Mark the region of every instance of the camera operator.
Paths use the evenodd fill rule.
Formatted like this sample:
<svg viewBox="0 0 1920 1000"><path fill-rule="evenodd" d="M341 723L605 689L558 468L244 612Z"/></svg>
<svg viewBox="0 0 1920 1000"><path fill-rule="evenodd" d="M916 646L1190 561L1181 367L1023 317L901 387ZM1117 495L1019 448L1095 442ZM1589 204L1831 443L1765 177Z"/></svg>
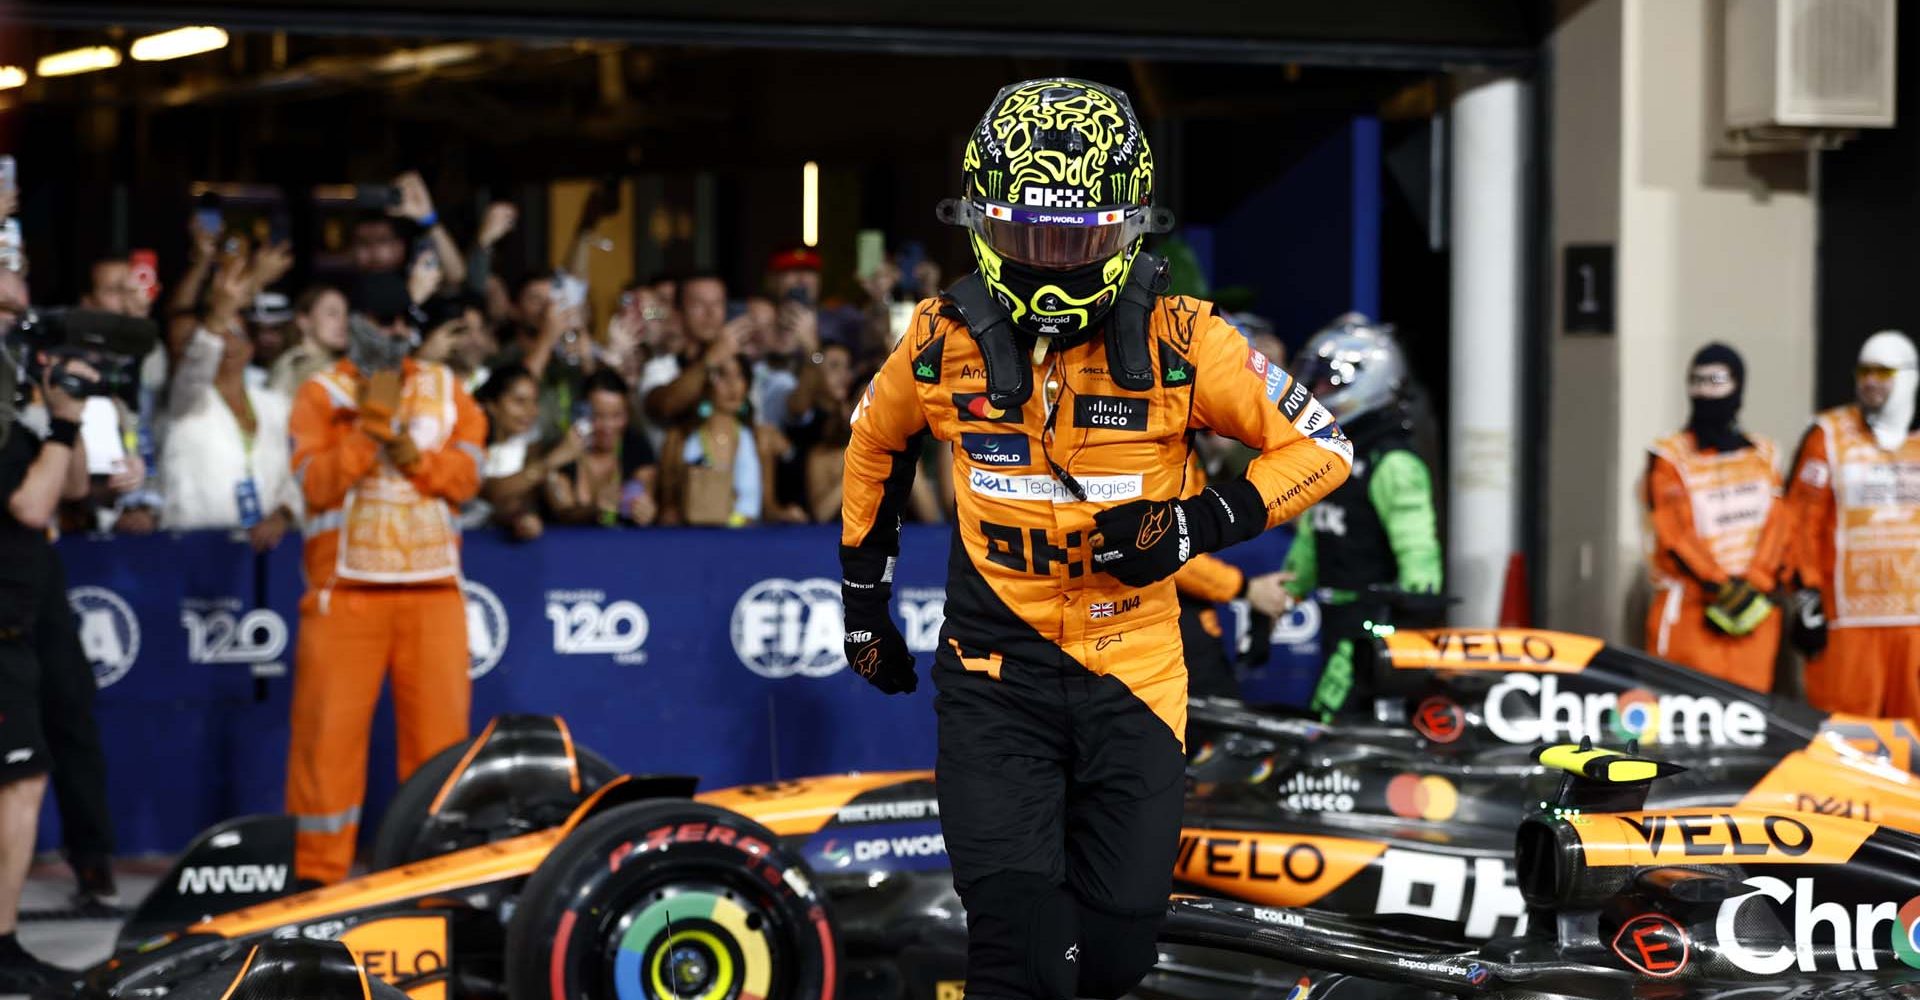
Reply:
<svg viewBox="0 0 1920 1000"><path fill-rule="evenodd" d="M130 377L131 360L153 348L155 329L143 320L112 323L104 331L83 312L78 332L57 314L34 316L24 275L0 269L0 407L0 493L9 500L0 525L10 519L40 543L0 527L0 564L28 575L20 577L0 568L0 591L13 579L32 581L30 642L37 699L36 730L51 755L52 776L66 856L78 880L77 907L92 912L119 903L112 870L113 832L107 801L105 756L93 710L97 687L68 602L64 569L47 540L61 502L84 499L92 492L86 452L65 421L79 424L85 395L104 394L103 365L113 365L123 380ZM49 452L69 452L57 475L37 470ZM0 702L0 736L14 714ZM27 544L35 557L20 558L13 548ZM12 910L0 880L0 909ZM72 340L92 345L75 358ZM35 378L41 383L38 401L33 396ZM129 468L128 479L143 473Z"/></svg>
<svg viewBox="0 0 1920 1000"><path fill-rule="evenodd" d="M22 949L15 935L22 888L33 853L38 815L52 760L42 728L42 686L52 680L43 670L42 649L77 652L77 632L65 599L65 580L49 534L59 502L87 494L86 458L79 439L82 399L62 387L97 380L97 373L81 360L45 368L40 389L47 417L44 436L21 421L27 394L19 390L20 367L9 350L0 352L0 499L0 641L0 767L0 992L30 992L51 983L62 971L39 961ZM11 348L13 327L25 312L25 283L15 271L0 271L0 348ZM82 657L80 664L90 688L93 678Z"/></svg>

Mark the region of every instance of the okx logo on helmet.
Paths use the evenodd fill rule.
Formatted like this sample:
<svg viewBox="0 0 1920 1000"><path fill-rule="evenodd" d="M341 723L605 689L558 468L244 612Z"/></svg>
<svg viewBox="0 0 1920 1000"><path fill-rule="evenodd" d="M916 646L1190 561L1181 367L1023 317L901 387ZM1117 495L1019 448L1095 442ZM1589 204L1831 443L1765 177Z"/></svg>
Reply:
<svg viewBox="0 0 1920 1000"><path fill-rule="evenodd" d="M1153 161L1146 137L1125 93L1084 79L1048 78L1013 84L1000 90L964 148L962 169L963 196L940 203L940 219L966 228L983 283L1021 331L1070 343L1093 330L1114 306L1127 280L1145 233L1169 231L1172 214L1152 208Z"/></svg>

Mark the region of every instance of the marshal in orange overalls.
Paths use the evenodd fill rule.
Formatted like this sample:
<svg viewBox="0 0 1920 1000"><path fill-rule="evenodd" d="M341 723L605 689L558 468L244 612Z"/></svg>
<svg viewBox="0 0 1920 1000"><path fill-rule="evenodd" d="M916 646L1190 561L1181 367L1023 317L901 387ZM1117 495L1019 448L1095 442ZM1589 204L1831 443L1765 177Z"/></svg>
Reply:
<svg viewBox="0 0 1920 1000"><path fill-rule="evenodd" d="M394 465L388 450L361 425L362 378L346 359L301 386L290 418L294 469L306 499L304 595L296 651L287 801L297 821L297 877L331 883L345 877L351 865L365 785L370 724L383 681L391 675L397 732L399 777L403 780L434 753L468 737L469 659L454 508L478 492L485 419L457 378L444 365L405 361L404 388L389 432L410 437L420 457L406 472Z"/></svg>
<svg viewBox="0 0 1920 1000"><path fill-rule="evenodd" d="M1856 404L1823 411L1804 437L1786 493L1796 526L1793 562L1802 584L1820 590L1828 624L1828 645L1807 664L1806 685L1808 700L1821 709L1864 716L1920 717L1920 435L1909 434L1896 453L1880 448Z"/></svg>
<svg viewBox="0 0 1920 1000"><path fill-rule="evenodd" d="M1760 692L1771 691L1783 617L1775 613L1745 636L1731 636L1709 624L1705 613L1719 587L1731 579L1744 579L1762 594L1773 592L1790 525L1776 500L1780 487L1774 443L1758 435L1748 434L1752 447L1723 452L1699 449L1691 432L1682 431L1652 445L1645 485L1654 548L1648 564L1655 597L1648 614L1646 647L1655 655Z"/></svg>

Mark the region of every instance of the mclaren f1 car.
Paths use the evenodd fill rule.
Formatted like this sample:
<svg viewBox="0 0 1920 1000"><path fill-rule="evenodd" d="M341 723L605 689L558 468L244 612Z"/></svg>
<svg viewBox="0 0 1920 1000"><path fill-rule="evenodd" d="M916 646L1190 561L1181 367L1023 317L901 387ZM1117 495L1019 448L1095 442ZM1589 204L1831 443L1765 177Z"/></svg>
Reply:
<svg viewBox="0 0 1920 1000"><path fill-rule="evenodd" d="M282 816L233 821L203 833L126 927L119 956L84 975L82 996L145 996L223 964L262 939L338 939L387 981L417 997L956 997L963 968L964 918L947 875L931 772L869 772L693 793L691 778L627 776L571 741L559 719L513 716L432 761L402 788L377 835L373 874L319 891L283 897L293 831ZM1189 715L1192 788L1175 874L1178 888L1216 898L1180 904L1148 993L1199 997L1296 988L1290 969L1354 972L1337 962L1289 963L1253 945L1302 938L1452 955L1475 942L1554 932L1541 923L1562 885L1515 861L1514 834L1566 796L1531 751L1542 743L1587 739L1632 744L1684 759L1689 768L1638 790L1666 820L1634 820L1661 839L1628 868L1662 868L1670 843L1764 845L1770 832L1920 826L1920 743L1905 723L1826 718L1585 637L1533 631L1404 630L1382 637L1365 712L1330 723L1250 710L1232 702L1195 702ZM1872 864L1920 871L1920 850L1890 829L1865 839L1892 844ZM1440 959L1432 969L1399 969L1401 981L1480 983ZM1221 951L1219 938L1181 936L1180 927L1217 918L1246 939ZM1577 833L1591 822L1561 817Z"/></svg>
<svg viewBox="0 0 1920 1000"><path fill-rule="evenodd" d="M1584 743L1541 747L1529 756L1556 772L1558 788L1521 819L1511 855L1531 925L1474 947L1431 940L1410 929L1325 913L1186 895L1170 899L1159 967L1138 992L1141 996L1432 999L1449 995L1525 1000L1548 997L1623 1000L1630 997L1749 998L1911 996L1920 983L1920 837L1863 820L1775 809L1647 809L1648 792L1685 768ZM296 996L246 988L254 967L313 972L317 955L334 973L314 987L353 985L339 961L350 952L359 958L363 996L378 996L374 972L413 997L497 995L503 985L515 998L825 998L872 990L842 958L838 914L797 856L760 825L712 804L637 798L624 777L606 785L561 827L470 848L341 886L217 917L127 951L88 975L79 995L208 997L224 981L228 996ZM444 947L432 968L398 969L395 948ZM530 876L508 874L537 842L547 849ZM505 955L487 950L486 924L506 922ZM811 811L801 796L782 811ZM339 942L329 958L314 940ZM504 985L487 973L504 967Z"/></svg>

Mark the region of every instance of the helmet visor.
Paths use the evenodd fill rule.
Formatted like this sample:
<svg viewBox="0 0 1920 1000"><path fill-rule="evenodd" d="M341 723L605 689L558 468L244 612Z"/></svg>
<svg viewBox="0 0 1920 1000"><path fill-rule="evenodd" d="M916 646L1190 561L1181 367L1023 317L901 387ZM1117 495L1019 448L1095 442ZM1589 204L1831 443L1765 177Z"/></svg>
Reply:
<svg viewBox="0 0 1920 1000"><path fill-rule="evenodd" d="M1105 209L1039 211L991 202L976 202L974 220L982 237L995 252L1018 263L1049 269L1070 269L1084 266L1115 256L1143 229L1139 219L1145 212L1139 207L1122 207Z"/></svg>
<svg viewBox="0 0 1920 1000"><path fill-rule="evenodd" d="M1323 400L1335 396L1352 385L1358 374L1358 367L1349 359L1341 356L1340 352L1330 352L1325 355L1311 355L1297 359L1294 368L1294 377L1308 388L1314 396Z"/></svg>

